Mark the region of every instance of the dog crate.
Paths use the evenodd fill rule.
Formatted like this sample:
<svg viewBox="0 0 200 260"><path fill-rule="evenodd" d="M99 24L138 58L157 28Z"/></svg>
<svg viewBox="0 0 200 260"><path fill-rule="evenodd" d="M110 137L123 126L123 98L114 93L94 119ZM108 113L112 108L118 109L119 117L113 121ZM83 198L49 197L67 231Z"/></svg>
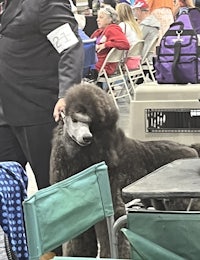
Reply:
<svg viewBox="0 0 200 260"><path fill-rule="evenodd" d="M186 144L196 143L200 142L200 84L188 84L184 85L170 84L165 84L148 83L138 86L135 92L134 99L130 105L130 112L129 129L128 133L131 138L147 141L148 140L171 140Z"/></svg>

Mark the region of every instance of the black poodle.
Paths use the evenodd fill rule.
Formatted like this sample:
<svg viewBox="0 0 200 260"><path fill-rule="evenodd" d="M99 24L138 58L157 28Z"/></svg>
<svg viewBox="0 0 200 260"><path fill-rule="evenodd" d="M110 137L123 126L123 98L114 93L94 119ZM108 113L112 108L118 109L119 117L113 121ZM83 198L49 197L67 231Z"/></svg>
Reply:
<svg viewBox="0 0 200 260"><path fill-rule="evenodd" d="M50 166L50 180L51 184L58 182L98 162L105 161L108 167L110 181L114 207L115 211L115 217L117 218L125 213L125 201L123 200L121 192L122 188L160 167L177 159L198 157L197 151L190 147L175 142L167 141L147 141L147 142L131 139L125 136L123 130L118 127L118 120L119 114L114 103L108 94L94 84L84 83L72 87L67 91L65 96L66 106L63 118L55 130L52 145L52 150ZM91 256L95 257L97 254L97 242L96 233L100 246L100 257L110 257L109 248L105 223L101 223L95 227L89 230L81 236L68 243L68 255L79 256ZM119 243L120 258L129 258L129 247L127 241L124 240Z"/></svg>

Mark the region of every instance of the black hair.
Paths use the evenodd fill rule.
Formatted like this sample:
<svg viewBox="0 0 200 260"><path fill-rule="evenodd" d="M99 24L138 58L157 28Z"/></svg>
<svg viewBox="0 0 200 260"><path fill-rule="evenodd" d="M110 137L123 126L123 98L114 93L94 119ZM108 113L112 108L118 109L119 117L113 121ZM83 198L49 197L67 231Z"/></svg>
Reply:
<svg viewBox="0 0 200 260"><path fill-rule="evenodd" d="M106 4L111 5L114 9L116 6L116 1L114 0L104 0L103 3Z"/></svg>

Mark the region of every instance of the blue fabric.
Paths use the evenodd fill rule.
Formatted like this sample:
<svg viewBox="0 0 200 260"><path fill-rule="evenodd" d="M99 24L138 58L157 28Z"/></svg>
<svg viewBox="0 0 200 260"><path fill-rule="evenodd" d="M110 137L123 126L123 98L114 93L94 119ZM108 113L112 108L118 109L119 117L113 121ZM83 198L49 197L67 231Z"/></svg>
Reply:
<svg viewBox="0 0 200 260"><path fill-rule="evenodd" d="M84 65L83 74L83 78L87 76L89 73L90 69L91 69L95 68L95 64L97 61L97 59L95 47L96 44L94 42L88 43L84 43L84 40L91 40L90 38L83 30L79 29L78 31L81 38L84 44Z"/></svg>
<svg viewBox="0 0 200 260"><path fill-rule="evenodd" d="M22 167L19 163L10 161L11 162L1 162L0 165L0 224L3 230L8 236L9 241L12 249L15 254L19 260L28 260L28 251L25 232L24 224L24 220L22 206L22 202L27 196L27 189L28 179L26 173Z"/></svg>

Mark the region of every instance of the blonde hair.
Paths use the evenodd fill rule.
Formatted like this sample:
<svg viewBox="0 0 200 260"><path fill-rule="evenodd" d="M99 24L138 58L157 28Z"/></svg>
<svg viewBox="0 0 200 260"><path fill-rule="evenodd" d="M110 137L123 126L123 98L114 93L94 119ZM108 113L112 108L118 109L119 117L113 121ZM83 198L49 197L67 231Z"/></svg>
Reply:
<svg viewBox="0 0 200 260"><path fill-rule="evenodd" d="M118 16L120 22L124 22L129 24L130 25L132 29L134 29L138 37L138 38L142 39L142 32L138 23L134 17L132 8L129 4L123 3L119 3L118 5L117 3L116 9Z"/></svg>
<svg viewBox="0 0 200 260"><path fill-rule="evenodd" d="M107 15L111 20L111 23L118 24L119 20L118 22L118 16L116 10L110 6L106 6L104 7L99 9L98 13L103 13Z"/></svg>

